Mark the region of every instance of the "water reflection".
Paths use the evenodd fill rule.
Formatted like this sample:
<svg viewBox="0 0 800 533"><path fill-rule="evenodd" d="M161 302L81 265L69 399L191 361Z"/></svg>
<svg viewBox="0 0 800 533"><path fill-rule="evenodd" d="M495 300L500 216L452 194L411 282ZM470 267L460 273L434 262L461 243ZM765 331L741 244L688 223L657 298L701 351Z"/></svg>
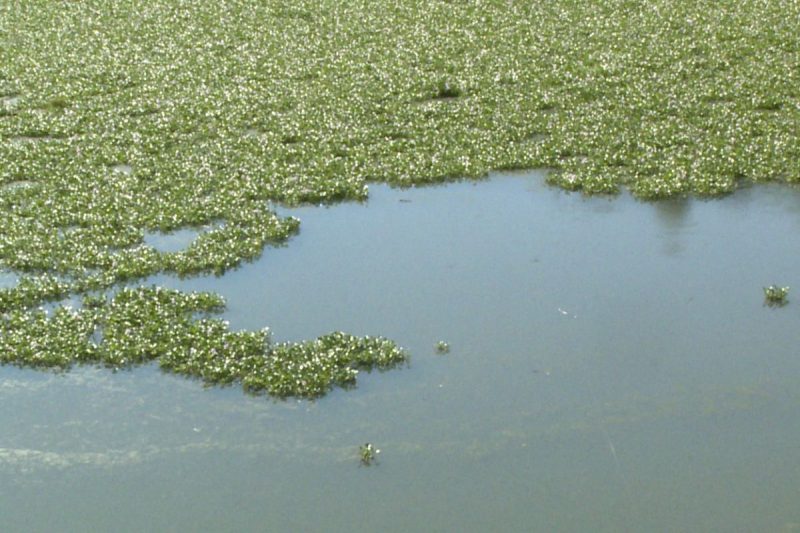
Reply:
<svg viewBox="0 0 800 533"><path fill-rule="evenodd" d="M687 198L672 200L662 201L653 203L653 208L657 222L662 229L661 238L663 241L663 252L670 257L679 254L685 249L681 241L682 237L689 231L690 225L691 204L692 200Z"/></svg>

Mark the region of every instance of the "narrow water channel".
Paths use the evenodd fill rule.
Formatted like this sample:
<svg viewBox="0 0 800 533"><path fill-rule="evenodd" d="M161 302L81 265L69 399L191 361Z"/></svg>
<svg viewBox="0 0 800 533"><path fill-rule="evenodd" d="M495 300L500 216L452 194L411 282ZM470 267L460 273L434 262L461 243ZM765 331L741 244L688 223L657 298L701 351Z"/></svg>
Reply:
<svg viewBox="0 0 800 533"><path fill-rule="evenodd" d="M214 389L146 367L114 374L102 369L80 368L61 376L0 367L0 520L4 530L349 531L507 531L790 530L799 528L800 444L800 353L800 224L800 191L782 187L755 186L720 200L644 204L628 197L588 198L545 187L541 172L493 175L488 181L404 190L372 185L368 203L284 210L302 220L301 231L286 247L267 249L260 259L220 278L149 280L167 286L218 291L229 301L226 316L234 328L272 328L275 340L306 340L334 330L391 337L412 352L409 368L360 376L357 390L335 392L315 403L247 397L238 388ZM773 284L796 286L783 309L764 307L762 286ZM357 447L367 441L382 449L376 466L359 466ZM433 346L442 339L452 346L449 354L437 356ZM162 239L177 250L185 233Z"/></svg>

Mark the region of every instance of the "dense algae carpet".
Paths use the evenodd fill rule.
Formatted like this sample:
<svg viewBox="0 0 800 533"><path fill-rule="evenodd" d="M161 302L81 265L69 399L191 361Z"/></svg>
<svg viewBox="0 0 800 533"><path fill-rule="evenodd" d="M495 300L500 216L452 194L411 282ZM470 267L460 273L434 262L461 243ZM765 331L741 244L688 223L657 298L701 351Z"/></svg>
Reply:
<svg viewBox="0 0 800 533"><path fill-rule="evenodd" d="M388 368L404 362L406 354L390 341L335 333L307 343L273 345L266 332L234 332L212 315L225 305L217 296L135 287L144 277L161 272L183 275L221 273L261 254L265 246L284 243L298 230L298 221L272 213L268 202L319 203L365 199L370 180L405 185L485 175L489 169L548 167L553 184L590 193L614 193L621 185L645 200L688 194L717 195L732 192L742 180L800 182L800 2L790 0L729 2L617 1L302 1L294 2L227 0L215 2L111 0L79 2L22 0L0 4L0 267L21 276L16 286L0 291L0 361L62 370L77 362L127 366L155 359L165 369L216 383L241 383L249 390L277 395L320 396L333 386L354 384L357 369ZM207 227L188 248L170 254L144 244L146 231L169 231L184 227ZM81 309L59 308L47 314L38 306L72 295L83 296Z"/></svg>

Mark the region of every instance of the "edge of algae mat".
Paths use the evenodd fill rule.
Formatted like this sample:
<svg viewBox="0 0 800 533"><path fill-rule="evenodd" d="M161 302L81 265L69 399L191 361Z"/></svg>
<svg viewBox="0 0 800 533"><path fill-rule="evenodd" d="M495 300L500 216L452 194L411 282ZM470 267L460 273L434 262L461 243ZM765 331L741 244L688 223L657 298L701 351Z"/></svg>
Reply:
<svg viewBox="0 0 800 533"><path fill-rule="evenodd" d="M129 366L156 359L163 368L216 384L241 383L246 390L280 396L318 397L334 386L353 386L357 369L390 368L406 361L406 353L389 340L335 333L304 343L272 344L267 332L234 332L213 314L225 305L213 294L185 294L152 287L130 287L156 272L184 276L224 272L259 256L265 247L282 244L298 231L298 220L279 217L268 208L269 202L292 204L363 200L372 180L401 186L484 176L491 169L550 167L551 184L588 193L614 193L624 186L644 200L686 195L714 196L733 192L741 181L800 182L800 38L793 21L800 19L798 1L689 2L655 1L534 2L500 1L387 1L209 2L112 0L76 2L20 1L0 5L0 269L20 277L17 285L0 290L0 361L20 365L63 370L77 363ZM202 229L188 248L166 254L144 243L145 232L168 232L183 228ZM49 314L39 306L67 298L83 298L78 310L59 305Z"/></svg>

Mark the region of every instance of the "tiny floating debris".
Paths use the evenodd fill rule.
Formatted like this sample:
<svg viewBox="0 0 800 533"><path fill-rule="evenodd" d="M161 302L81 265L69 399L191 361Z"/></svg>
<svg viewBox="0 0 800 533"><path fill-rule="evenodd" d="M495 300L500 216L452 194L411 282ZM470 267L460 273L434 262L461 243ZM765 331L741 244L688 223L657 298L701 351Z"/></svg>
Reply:
<svg viewBox="0 0 800 533"><path fill-rule="evenodd" d="M364 466L371 466L375 461L376 463L377 456L380 452L380 450L376 448L370 443L366 443L359 447L359 453L361 464Z"/></svg>
<svg viewBox="0 0 800 533"><path fill-rule="evenodd" d="M440 341L436 343L435 348L437 354L446 354L450 352L450 346L447 342L443 341Z"/></svg>
<svg viewBox="0 0 800 533"><path fill-rule="evenodd" d="M788 298L787 298L790 287L782 287L775 285L771 285L763 288L765 296L765 304L772 307L782 307L788 303Z"/></svg>

